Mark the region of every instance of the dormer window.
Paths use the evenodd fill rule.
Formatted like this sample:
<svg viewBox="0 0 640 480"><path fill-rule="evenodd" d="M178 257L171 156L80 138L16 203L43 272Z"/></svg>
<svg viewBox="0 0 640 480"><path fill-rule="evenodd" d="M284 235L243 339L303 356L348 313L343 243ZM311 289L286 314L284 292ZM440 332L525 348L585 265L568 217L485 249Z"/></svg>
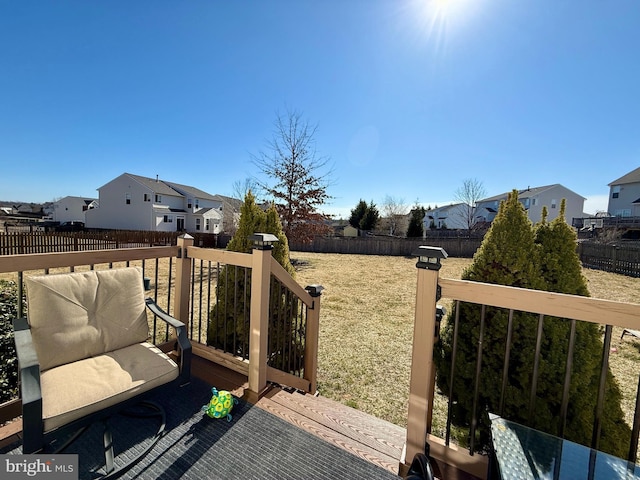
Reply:
<svg viewBox="0 0 640 480"><path fill-rule="evenodd" d="M162 201L162 196L158 194L155 194L155 202L157 203L161 203Z"/></svg>

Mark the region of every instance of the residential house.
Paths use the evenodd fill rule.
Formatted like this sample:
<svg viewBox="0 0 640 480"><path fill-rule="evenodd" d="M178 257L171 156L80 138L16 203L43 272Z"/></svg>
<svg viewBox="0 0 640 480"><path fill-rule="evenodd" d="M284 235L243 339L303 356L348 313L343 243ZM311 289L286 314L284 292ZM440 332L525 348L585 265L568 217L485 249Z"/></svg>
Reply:
<svg viewBox="0 0 640 480"><path fill-rule="evenodd" d="M469 223L468 218L470 206L464 203L458 203L434 208L426 210L423 222L425 231L432 228L441 229L469 229Z"/></svg>
<svg viewBox="0 0 640 480"><path fill-rule="evenodd" d="M87 210L85 217L85 223L88 228L163 231L187 231L209 233L220 233L222 225L222 203L212 195L196 188L162 180L124 173L98 189L99 195L98 208Z"/></svg>
<svg viewBox="0 0 640 480"><path fill-rule="evenodd" d="M547 206L547 220L550 221L556 218L559 213L560 203L562 199L566 199L565 216L565 220L571 226L573 217L582 217L583 215L585 198L565 187L559 184L536 187L530 187L518 191L519 200L524 206L531 221L535 223L540 221L543 207ZM496 216L500 202L507 199L507 195L512 192L507 192L502 194L480 200L476 204L476 216L478 221L483 222L491 222Z"/></svg>
<svg viewBox="0 0 640 480"><path fill-rule="evenodd" d="M56 222L62 223L67 222L85 222L85 212L88 210L97 206L97 199L73 196L68 196L58 200L53 203L53 211L50 219Z"/></svg>
<svg viewBox="0 0 640 480"><path fill-rule="evenodd" d="M609 215L619 217L633 217L640 216L640 167L609 183L610 190L608 204L608 211Z"/></svg>
<svg viewBox="0 0 640 480"><path fill-rule="evenodd" d="M235 233L238 227L243 201L238 199L217 194L212 197L222 203L222 214L223 218L222 227L222 231L231 235Z"/></svg>

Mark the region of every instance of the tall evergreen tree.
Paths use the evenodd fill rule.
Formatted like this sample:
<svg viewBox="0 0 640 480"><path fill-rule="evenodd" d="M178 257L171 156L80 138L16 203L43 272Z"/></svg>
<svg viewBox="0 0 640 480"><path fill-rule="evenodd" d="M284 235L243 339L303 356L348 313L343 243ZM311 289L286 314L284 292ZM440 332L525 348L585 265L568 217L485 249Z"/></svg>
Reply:
<svg viewBox="0 0 640 480"><path fill-rule="evenodd" d="M251 288L251 271L225 265L220 271L216 287L216 303L211 312L207 338L208 344L247 359L249 351L249 331ZM283 232L278 213L272 204L265 213L255 202L255 198L250 191L246 196L242 207L238 229L228 245L227 250L245 253L250 253L252 249L251 235L255 233L271 233L280 239L273 247L272 256L294 277L295 271L289 260L289 249L287 239ZM269 353L271 362L275 362L290 351L296 350L296 354L291 358L301 358L300 350L303 346L299 340L292 342L292 336L301 336L292 330L297 328L294 321L295 310L289 306L287 299L281 298L287 296L278 288L274 288L274 280L272 280L269 312L270 332ZM299 369L302 365L294 365L291 369Z"/></svg>
<svg viewBox="0 0 640 480"><path fill-rule="evenodd" d="M474 405L473 392L477 380L479 396L475 411L479 423L474 441L478 449L488 449L490 438L487 412L499 413L500 403L504 399L502 414L510 419L556 435L561 431L560 418L570 321L545 317L534 410L530 411L534 361L539 315L513 311L513 329L505 395L501 397L502 376L507 344L509 310L460 302L456 360L452 402L453 423L463 429L470 427ZM575 253L575 234L569 231L562 214L561 219L548 224L544 220L534 229L514 190L500 206L499 211L472 263L461 276L466 280L583 295L588 294ZM567 438L583 444L590 444L600 356L603 348L596 325L577 325L576 350L565 434ZM620 416L619 393L611 380L607 392L609 410L603 419L601 448L620 456L624 451L619 449L628 430ZM443 328L437 350L438 386L446 395L449 391L454 321L457 313L453 308ZM475 375L479 333L484 308L484 334L482 344L482 372L480 376ZM616 419L624 426L618 429Z"/></svg>
<svg viewBox="0 0 640 480"><path fill-rule="evenodd" d="M375 229L380 219L380 215L378 210L375 204L371 201L367 208L363 217L360 222L360 229L367 231L371 231Z"/></svg>
<svg viewBox="0 0 640 480"><path fill-rule="evenodd" d="M354 209L352 209L349 220L349 224L353 227L359 229L362 218L364 217L368 207L367 203L361 199L360 200Z"/></svg>
<svg viewBox="0 0 640 480"><path fill-rule="evenodd" d="M588 322L575 322L565 319L546 317L544 329L546 352L555 351L554 360L541 363L540 376L546 379L556 379L560 385L566 370L566 362L568 343L566 339L570 338L572 327L575 328L575 344L573 356L573 365L565 430L565 437L578 443L589 444L592 434L601 365L602 342L599 325ZM565 221L566 200L562 199L559 214L551 223L547 222L547 209L543 208L541 221L535 227L535 241L539 248L540 263L546 291L585 296L589 296L586 278L582 273L582 266L576 250L576 233ZM620 389L609 368L607 374L606 393L604 403L600 449L621 456L625 454L631 432L624 420L624 415L620 406L621 396ZM550 406L547 410L549 424L560 426L561 392L552 382L545 382L540 386L538 396L545 399ZM544 413L536 410L538 416Z"/></svg>
<svg viewBox="0 0 640 480"><path fill-rule="evenodd" d="M423 222L426 211L423 207L416 205L411 211L411 215L407 232L407 238L422 238L424 233L424 226Z"/></svg>

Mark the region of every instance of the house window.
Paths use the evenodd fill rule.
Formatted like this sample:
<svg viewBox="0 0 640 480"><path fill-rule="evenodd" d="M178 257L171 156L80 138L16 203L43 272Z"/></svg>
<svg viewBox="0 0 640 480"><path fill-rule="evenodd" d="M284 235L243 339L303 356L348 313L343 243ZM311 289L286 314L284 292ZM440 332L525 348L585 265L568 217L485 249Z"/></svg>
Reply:
<svg viewBox="0 0 640 480"><path fill-rule="evenodd" d="M172 216L168 215L164 215L163 219L164 223L172 223L173 221L173 220Z"/></svg>
<svg viewBox="0 0 640 480"><path fill-rule="evenodd" d="M621 188L620 186L613 186L612 189L612 198L619 198L619 195Z"/></svg>
<svg viewBox="0 0 640 480"><path fill-rule="evenodd" d="M210 219L208 218L206 219L205 220L205 231L210 231Z"/></svg>
<svg viewBox="0 0 640 480"><path fill-rule="evenodd" d="M125 203L128 204L126 205L131 204L131 195L130 193L126 193L125 196Z"/></svg>
<svg viewBox="0 0 640 480"><path fill-rule="evenodd" d="M155 202L157 203L161 203L162 201L162 196L158 194L155 194Z"/></svg>
<svg viewBox="0 0 640 480"><path fill-rule="evenodd" d="M191 198L188 198L187 203L187 208L191 208L192 207L192 203L193 203Z"/></svg>
<svg viewBox="0 0 640 480"><path fill-rule="evenodd" d="M198 209L199 209L199 201L196 197L195 202L195 208Z"/></svg>
<svg viewBox="0 0 640 480"><path fill-rule="evenodd" d="M144 202L148 202L151 201L151 197L150 196L148 193L144 193L144 199L143 197Z"/></svg>
<svg viewBox="0 0 640 480"><path fill-rule="evenodd" d="M556 199L552 199L551 202L551 208L554 209L555 209L557 205L557 201Z"/></svg>
<svg viewBox="0 0 640 480"><path fill-rule="evenodd" d="M536 206L537 202L537 197L536 199L535 197L531 199L531 202L532 206Z"/></svg>
<svg viewBox="0 0 640 480"><path fill-rule="evenodd" d="M201 227L201 220L200 218L196 218L195 221L195 225L196 231L200 231Z"/></svg>

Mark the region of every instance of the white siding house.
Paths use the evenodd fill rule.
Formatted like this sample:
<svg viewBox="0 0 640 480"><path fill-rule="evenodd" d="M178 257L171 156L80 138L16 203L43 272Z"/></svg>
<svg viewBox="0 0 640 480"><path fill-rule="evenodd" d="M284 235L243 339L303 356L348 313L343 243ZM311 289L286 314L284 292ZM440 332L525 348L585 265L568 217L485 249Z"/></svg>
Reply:
<svg viewBox="0 0 640 480"><path fill-rule="evenodd" d="M58 200L53 203L53 212L50 218L54 221L62 223L67 222L85 222L85 212L97 206L97 199L72 196L68 196Z"/></svg>
<svg viewBox="0 0 640 480"><path fill-rule="evenodd" d="M610 190L608 204L608 212L610 216L625 217L633 217L640 216L640 167L615 180L609 184Z"/></svg>
<svg viewBox="0 0 640 480"><path fill-rule="evenodd" d="M546 186L535 187L519 190L518 194L519 200L524 206L527 212L528 218L534 223L541 221L542 208L546 205L548 213L547 220L550 221L556 218L559 213L560 203L562 199L566 199L565 220L571 226L573 217L582 217L583 215L585 198L559 184L554 184ZM507 192L499 195L483 199L477 202L477 206L476 210L479 221L490 222L494 219L497 213L500 202L507 199L507 195L512 192Z"/></svg>
<svg viewBox="0 0 640 480"><path fill-rule="evenodd" d="M99 208L88 211L86 215L86 227L91 228L164 231L199 231L205 233L219 233L222 223L222 204L211 195L196 188L132 174L124 173L98 189L99 195Z"/></svg>
<svg viewBox="0 0 640 480"><path fill-rule="evenodd" d="M462 203L458 203L426 210L424 220L424 230L426 231L431 228L442 229L469 229L469 223L467 220L468 212L470 207L466 204Z"/></svg>

